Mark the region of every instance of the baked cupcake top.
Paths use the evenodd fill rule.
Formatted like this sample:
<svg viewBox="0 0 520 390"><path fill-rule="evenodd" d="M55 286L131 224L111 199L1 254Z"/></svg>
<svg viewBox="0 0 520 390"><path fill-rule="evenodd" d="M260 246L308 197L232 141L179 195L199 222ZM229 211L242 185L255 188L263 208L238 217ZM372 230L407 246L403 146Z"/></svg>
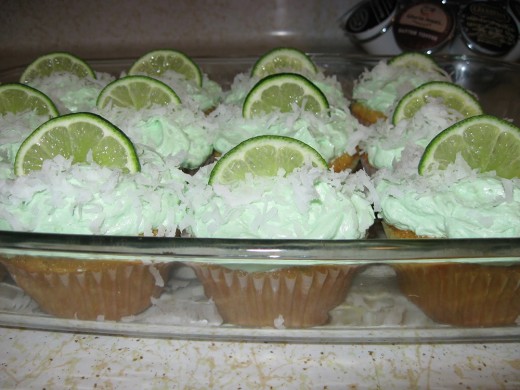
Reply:
<svg viewBox="0 0 520 390"><path fill-rule="evenodd" d="M416 235L440 238L514 237L520 236L520 179L506 179L496 176L493 172L481 173L470 168L466 162L459 156L454 164L449 165L445 170L437 170L429 172L424 175L419 175L417 168L424 149L417 145L404 150L401 160L393 170L383 169L377 172L374 177L379 200L375 206L381 218L390 225L402 230L412 230Z"/></svg>
<svg viewBox="0 0 520 390"><path fill-rule="evenodd" d="M366 186L370 187L369 179L364 172L349 175L347 172L337 173L305 165L286 176L264 177L255 177L233 185L207 184L212 165L202 168L190 180L186 196L189 201L188 231L195 237L222 238L300 239L357 239L364 238L368 228L374 223L374 215L371 205L370 195L366 194Z"/></svg>
<svg viewBox="0 0 520 390"><path fill-rule="evenodd" d="M372 110L383 113L386 117L390 117L396 104L406 93L423 84L430 81L451 81L449 75L439 69L434 69L428 70L420 67L392 65L386 60L380 60L373 68L365 70L354 83L352 94L352 99Z"/></svg>

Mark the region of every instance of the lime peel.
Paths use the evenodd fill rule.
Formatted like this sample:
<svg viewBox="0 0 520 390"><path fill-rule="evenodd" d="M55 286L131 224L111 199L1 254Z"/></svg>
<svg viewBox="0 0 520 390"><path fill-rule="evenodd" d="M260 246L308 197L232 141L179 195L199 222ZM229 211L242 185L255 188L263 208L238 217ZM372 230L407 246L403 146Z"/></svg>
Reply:
<svg viewBox="0 0 520 390"><path fill-rule="evenodd" d="M180 51L171 49L160 49L158 50L150 51L135 61L127 73L130 75L144 74L153 77L161 76L165 72L170 70L182 75L188 80L193 81L197 86L202 87L203 81L202 72L197 64L186 54Z"/></svg>
<svg viewBox="0 0 520 390"><path fill-rule="evenodd" d="M459 112L466 118L471 116L484 114L482 108L479 102L470 92L458 85L447 81L432 81L423 84L404 95L397 104L392 117L392 122L395 126L399 121L413 117L430 99L441 99L444 105Z"/></svg>
<svg viewBox="0 0 520 390"><path fill-rule="evenodd" d="M436 71L441 73L445 73L442 69L433 58L429 55L419 52L404 52L393 57L389 59L388 64L391 66L395 66L413 68L419 69L425 71Z"/></svg>
<svg viewBox="0 0 520 390"><path fill-rule="evenodd" d="M20 78L20 82L26 84L37 78L41 78L50 76L54 73L59 72L67 72L75 75L79 77L91 77L95 79L96 75L92 68L82 59L68 52L53 52L39 57L26 67Z"/></svg>
<svg viewBox="0 0 520 390"><path fill-rule="evenodd" d="M16 175L20 176L36 170L40 170L45 160L61 155L66 158L72 158L73 163L86 163L91 151L93 161L99 165L134 173L140 170L140 165L134 146L130 140L121 130L105 119L95 114L89 113L73 113L51 119L40 126L35 130L23 141L16 155L14 169Z"/></svg>
<svg viewBox="0 0 520 390"><path fill-rule="evenodd" d="M15 83L0 84L0 115L4 115L8 113L20 113L28 111L34 111L37 115L46 116L50 118L55 117L59 115L58 109L49 97L42 92L25 84Z"/></svg>
<svg viewBox="0 0 520 390"><path fill-rule="evenodd" d="M177 105L181 104L181 100L174 90L164 83L156 79L146 76L138 75L122 77L114 81L105 86L98 96L96 104L98 108L102 109L112 104L113 106L131 108L138 110L151 107L155 105L167 106L168 105Z"/></svg>
<svg viewBox="0 0 520 390"><path fill-rule="evenodd" d="M423 175L435 169L443 170L456 161L457 155L461 155L468 165L473 169L477 169L481 172L495 171L497 176L508 179L520 177L520 129L512 123L490 115L478 115L460 121L439 133L427 146L419 163L419 174Z"/></svg>
<svg viewBox="0 0 520 390"><path fill-rule="evenodd" d="M246 97L244 102L242 111L243 117L249 119L258 115L267 114L278 111L283 112L292 112L294 103L307 111L317 114L328 110L329 106L328 100L321 90L309 80L300 74L292 73L279 73L267 76L255 84Z"/></svg>
<svg viewBox="0 0 520 390"><path fill-rule="evenodd" d="M262 135L245 140L236 146L221 157L212 169L209 180L209 184L229 184L245 180L249 176L257 176L272 177L278 175L281 169L287 174L300 167L309 164L324 169L328 169L326 161L314 148L303 142L290 137L274 135Z"/></svg>
<svg viewBox="0 0 520 390"><path fill-rule="evenodd" d="M277 73L290 71L296 73L303 72L301 73L317 74L317 67L307 54L297 49L288 47L281 47L270 50L259 58L254 65L251 72L251 76L262 77Z"/></svg>

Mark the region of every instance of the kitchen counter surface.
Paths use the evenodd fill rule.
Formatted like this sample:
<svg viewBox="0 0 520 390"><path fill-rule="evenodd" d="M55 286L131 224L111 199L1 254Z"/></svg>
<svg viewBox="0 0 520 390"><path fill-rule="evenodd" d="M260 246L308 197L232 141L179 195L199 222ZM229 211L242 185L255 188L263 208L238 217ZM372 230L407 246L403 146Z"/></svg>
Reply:
<svg viewBox="0 0 520 390"><path fill-rule="evenodd" d="M177 388L265 389L270 388L307 389L377 389L388 388L411 389L421 388L486 389L520 389L520 343L490 344L408 344L354 345L241 343L122 337L0 328L0 388L5 389L83 389L125 389L130 387L146 389Z"/></svg>

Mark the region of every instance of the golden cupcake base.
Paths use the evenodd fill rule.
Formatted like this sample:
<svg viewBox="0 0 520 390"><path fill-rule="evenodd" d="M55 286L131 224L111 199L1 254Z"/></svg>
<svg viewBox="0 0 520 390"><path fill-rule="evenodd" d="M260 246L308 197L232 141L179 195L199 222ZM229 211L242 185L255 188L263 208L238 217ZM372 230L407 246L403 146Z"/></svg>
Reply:
<svg viewBox="0 0 520 390"><path fill-rule="evenodd" d="M217 265L197 265L193 267L203 285L206 296L214 301L221 316L226 323L250 327L268 327L301 328L323 325L329 321L329 311L344 301L350 287L353 276L359 267L353 266L322 266L294 267L264 272L247 272L239 270L233 270Z"/></svg>
<svg viewBox="0 0 520 390"><path fill-rule="evenodd" d="M118 320L123 317L138 314L152 305L152 299L160 296L168 279L170 264L166 263L156 264L146 264L139 261L93 260L89 261L75 259L17 256L3 262L16 284L37 302L42 311L60 318L88 320Z"/></svg>
<svg viewBox="0 0 520 390"><path fill-rule="evenodd" d="M379 120L386 119L386 115L382 112L373 110L367 107L359 102L353 101L350 106L350 110L353 116L363 125L368 126L375 124Z"/></svg>
<svg viewBox="0 0 520 390"><path fill-rule="evenodd" d="M450 263L440 260L440 263L402 263L393 265L401 292L435 322L464 327L489 327L513 325L520 315L520 265ZM385 233L389 239L408 239L427 238L416 235L413 231L397 229L393 226L383 223Z"/></svg>

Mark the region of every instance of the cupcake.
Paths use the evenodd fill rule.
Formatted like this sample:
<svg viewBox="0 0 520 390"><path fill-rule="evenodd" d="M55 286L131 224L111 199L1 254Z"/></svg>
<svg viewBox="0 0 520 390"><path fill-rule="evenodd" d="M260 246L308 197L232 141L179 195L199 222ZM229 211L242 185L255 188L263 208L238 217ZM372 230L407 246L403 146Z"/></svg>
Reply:
<svg viewBox="0 0 520 390"><path fill-rule="evenodd" d="M44 161L41 168L20 176L15 175L11 161L0 161L0 230L6 231L63 234L123 236L176 236L184 213L180 200L186 176L178 167L178 162L171 157L163 157L136 143L136 150L141 168L139 172L126 173L122 170L100 166L95 163L74 163L60 155ZM59 317L92 320L117 320L123 317L139 313L152 305L152 300L160 295L167 280L171 264L167 262L153 262L140 259L89 259L87 255L79 257L48 257L25 255L13 255L0 258L1 263L7 268L13 279L47 313Z"/></svg>
<svg viewBox="0 0 520 390"><path fill-rule="evenodd" d="M370 175L382 168L390 169L401 160L403 150L414 145L425 148L438 133L463 119L465 115L455 110L450 108L442 100L432 100L422 106L413 117L401 120L394 125L390 119L380 120L368 129L366 138L360 143L361 159L364 168Z"/></svg>
<svg viewBox="0 0 520 390"><path fill-rule="evenodd" d="M218 128L214 146L215 151L219 154L224 154L236 145L249 138L261 135L279 135L295 138L304 142L316 149L336 171L357 168L359 158L357 147L364 134L365 128L351 114L349 110L349 101L345 96L341 85L336 76L325 74L324 70L312 64L314 71L304 69L297 72L289 68L283 68L268 76L258 75L251 70L236 75L229 89L225 91L223 101L215 110L210 117ZM264 80L273 74L286 75L298 74L317 87L327 100L328 107L327 112L316 115L299 107L295 107L289 112L282 112L278 111L267 113L250 118L243 118L243 107L249 93Z"/></svg>
<svg viewBox="0 0 520 390"><path fill-rule="evenodd" d="M345 172L338 173L306 165L285 176L263 177L251 177L242 182L231 185L207 184L212 166L205 167L192 177L187 190L191 213L186 223L188 233L194 237L248 239L319 239L328 240L364 238L374 219L370 200L365 192L368 178L364 172L349 174ZM237 325L297 328L323 325L329 321L329 311L345 300L353 276L359 267L355 265L338 265L286 266L281 262L271 265L267 262L260 264L241 264L239 260L230 260L226 265L192 264L204 287L206 295L214 301L224 322Z"/></svg>
<svg viewBox="0 0 520 390"><path fill-rule="evenodd" d="M221 86L207 75L191 57L179 51L171 49L159 49L148 52L134 62L128 71L128 75L145 75L156 79L163 82L174 90L180 97L184 105L193 111L201 111L207 114L213 110L220 101L222 97L222 90ZM121 76L125 76L124 72Z"/></svg>
<svg viewBox="0 0 520 390"><path fill-rule="evenodd" d="M481 172L471 168L460 155L453 164L448 165L445 170L435 170L423 175L418 175L417 166L424 151L420 146L404 150L402 160L392 169L381 169L374 177L379 200L377 207L387 237L391 239L478 238L520 237L520 179L506 179L498 176L493 172ZM471 327L499 326L512 325L520 314L520 266L514 263L492 262L481 262L477 261L424 263L393 263L402 292L436 322L453 325Z"/></svg>
<svg viewBox="0 0 520 390"><path fill-rule="evenodd" d="M363 124L369 126L384 118L390 118L396 104L406 93L427 82L434 81L451 81L451 77L437 65L429 56L417 53L404 53L395 57L379 61L373 68L365 70L354 83L352 94L352 102L350 109L353 115Z"/></svg>
<svg viewBox="0 0 520 390"><path fill-rule="evenodd" d="M108 73L93 70L88 63L69 53L55 52L40 57L27 66L21 77L20 82L36 89L47 95L54 103L61 114L80 112L91 112L96 106L96 100L101 90L109 83L116 78Z"/></svg>
<svg viewBox="0 0 520 390"><path fill-rule="evenodd" d="M173 106L153 106L149 108L138 110L130 108L111 106L96 110L97 113L116 125L127 134L134 144L138 144L147 149L163 157L171 157L176 160L179 167L188 171L192 171L205 164L213 153L213 143L216 132L215 127L202 111L192 109L181 100L181 104Z"/></svg>

